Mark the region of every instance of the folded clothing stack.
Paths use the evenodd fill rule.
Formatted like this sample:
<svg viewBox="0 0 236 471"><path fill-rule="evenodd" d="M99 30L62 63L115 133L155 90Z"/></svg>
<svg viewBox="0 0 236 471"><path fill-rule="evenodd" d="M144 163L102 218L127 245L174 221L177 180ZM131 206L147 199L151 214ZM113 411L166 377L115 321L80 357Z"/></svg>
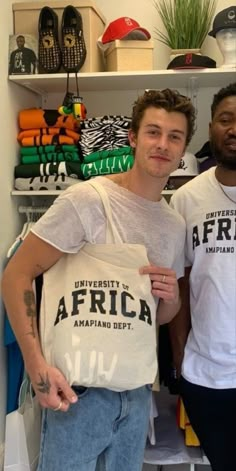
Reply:
<svg viewBox="0 0 236 471"><path fill-rule="evenodd" d="M21 110L18 117L19 126L20 130L17 137L20 146L20 164L15 167L15 188L19 190L60 190L66 188L77 181L79 177L74 175L73 180L54 173L50 178L46 167L52 163L67 162L80 162L80 156L81 152L79 147L80 133L77 120L74 119L72 115L63 116L56 110L46 110L34 108ZM40 168L42 164L45 165L44 171L46 173L42 175ZM35 170L35 165L38 170Z"/></svg>
<svg viewBox="0 0 236 471"><path fill-rule="evenodd" d="M39 110L37 123L42 125L45 120L41 113L47 113L47 126L33 129L26 129L31 120L24 109L19 116L19 121L21 130L18 136L18 140L22 145L20 153L20 164L15 167L15 188L21 190L56 190L62 190L75 183L79 180L85 180L97 176L124 172L132 168L134 160L133 151L129 145L128 132L130 125L130 118L119 116L108 116L85 119L80 124L80 131L76 130L74 121L71 117L67 121L60 116L54 116L54 122L52 118L53 114L58 113L53 110L48 111ZM51 119L48 118L51 112Z"/></svg>

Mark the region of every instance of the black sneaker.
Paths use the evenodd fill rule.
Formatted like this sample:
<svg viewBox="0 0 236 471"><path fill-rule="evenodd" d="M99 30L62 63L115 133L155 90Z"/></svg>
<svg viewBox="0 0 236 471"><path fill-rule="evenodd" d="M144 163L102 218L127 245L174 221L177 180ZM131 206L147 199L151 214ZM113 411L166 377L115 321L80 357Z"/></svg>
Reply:
<svg viewBox="0 0 236 471"><path fill-rule="evenodd" d="M80 12L73 6L69 5L64 9L62 17L62 31L61 29L62 37L62 64L66 72L78 72L84 64L86 57L86 47L84 39L83 30L82 18Z"/></svg>
<svg viewBox="0 0 236 471"><path fill-rule="evenodd" d="M39 17L38 29L39 35L39 51L38 55L39 63L39 73L55 73L60 69L61 65L61 52L58 37L58 19L57 15L52 8L46 6L41 9Z"/></svg>

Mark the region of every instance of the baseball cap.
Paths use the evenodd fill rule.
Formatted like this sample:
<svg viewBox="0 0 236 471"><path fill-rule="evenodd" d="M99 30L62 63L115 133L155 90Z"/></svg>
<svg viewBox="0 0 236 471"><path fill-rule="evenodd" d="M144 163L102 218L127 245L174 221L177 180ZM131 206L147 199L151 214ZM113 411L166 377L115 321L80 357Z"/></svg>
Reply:
<svg viewBox="0 0 236 471"><path fill-rule="evenodd" d="M168 64L167 69L191 69L198 68L196 69L207 68L216 68L216 63L214 60L207 56L200 55L200 54L189 53L187 54L180 55L176 57Z"/></svg>
<svg viewBox="0 0 236 471"><path fill-rule="evenodd" d="M213 29L208 34L209 36L216 37L216 33L221 30L223 29L236 28L236 6L231 6L219 12L215 17L213 23Z"/></svg>
<svg viewBox="0 0 236 471"><path fill-rule="evenodd" d="M101 39L103 44L116 40L125 38L128 35L130 35L130 39L134 39L147 40L151 38L150 33L146 29L141 27L138 22L133 19L129 17L120 17L110 23L105 30L103 34Z"/></svg>
<svg viewBox="0 0 236 471"><path fill-rule="evenodd" d="M198 163L196 158L195 155L189 152L185 152L180 162L178 169L171 173L170 176L193 176L191 177L198 175L199 171L198 170Z"/></svg>

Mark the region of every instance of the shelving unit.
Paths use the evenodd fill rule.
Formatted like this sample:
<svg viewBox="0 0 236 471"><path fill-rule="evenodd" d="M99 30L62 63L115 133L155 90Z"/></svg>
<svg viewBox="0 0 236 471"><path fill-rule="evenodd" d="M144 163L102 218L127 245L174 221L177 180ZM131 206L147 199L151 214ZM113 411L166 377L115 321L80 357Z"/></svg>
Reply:
<svg viewBox="0 0 236 471"><path fill-rule="evenodd" d="M227 70L219 68L217 69L204 69L178 70L159 70L128 72L110 72L88 73L82 73L78 75L79 80L80 90L85 91L95 91L99 92L104 91L121 90L126 91L128 90L164 88L168 87L173 88L185 88L194 83L198 88L207 87L222 87L231 82L235 81L236 72L236 68ZM13 75L9 76L9 80L22 86L40 95L47 95L51 93L57 93L64 92L67 74L62 73L56 74L18 75Z"/></svg>
<svg viewBox="0 0 236 471"><path fill-rule="evenodd" d="M168 88L186 89L191 94L198 94L202 90L212 88L220 88L234 81L236 77L236 68L227 70L219 68L215 69L165 70L138 71L126 72L110 72L82 73L78 74L80 91L88 94L91 92L96 101L96 92L101 100L101 92L109 100L110 93L114 92L118 97L123 91L125 104L128 95L139 90L170 87ZM55 74L17 75L9 75L9 81L22 87L40 96L48 102L48 97L58 94L64 94L67 77L67 73L59 73ZM27 196L32 197L37 196L42 196L46 197L59 195L62 191L26 191L12 190L11 196ZM172 190L163 191L163 195L170 196L173 192ZM73 74L70 74L71 84L73 81Z"/></svg>

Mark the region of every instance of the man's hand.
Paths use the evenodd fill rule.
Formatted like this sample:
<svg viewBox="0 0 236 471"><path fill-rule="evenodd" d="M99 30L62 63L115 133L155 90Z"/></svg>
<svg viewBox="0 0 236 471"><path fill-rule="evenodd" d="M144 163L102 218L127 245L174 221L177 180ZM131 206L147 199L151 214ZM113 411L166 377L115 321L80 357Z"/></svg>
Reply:
<svg viewBox="0 0 236 471"><path fill-rule="evenodd" d="M152 285L152 295L161 298L165 303L170 304L177 304L179 300L179 288L177 279L175 271L171 269L164 267L159 267L152 265L140 268L140 274L149 274Z"/></svg>
<svg viewBox="0 0 236 471"><path fill-rule="evenodd" d="M179 288L177 279L175 271L171 269L164 267L159 267L152 265L140 268L140 274L148 274L151 281L152 287L151 291L153 295L159 298L159 301L157 311L157 320L160 325L170 322L180 309L181 303L179 292Z"/></svg>
<svg viewBox="0 0 236 471"><path fill-rule="evenodd" d="M34 373L30 375L32 386L37 397L39 402L43 408L55 409L65 412L69 409L70 405L74 403L78 400L77 396L73 390L69 385L63 374L61 373L59 369L50 366L45 363L43 367L38 368L34 370Z"/></svg>

